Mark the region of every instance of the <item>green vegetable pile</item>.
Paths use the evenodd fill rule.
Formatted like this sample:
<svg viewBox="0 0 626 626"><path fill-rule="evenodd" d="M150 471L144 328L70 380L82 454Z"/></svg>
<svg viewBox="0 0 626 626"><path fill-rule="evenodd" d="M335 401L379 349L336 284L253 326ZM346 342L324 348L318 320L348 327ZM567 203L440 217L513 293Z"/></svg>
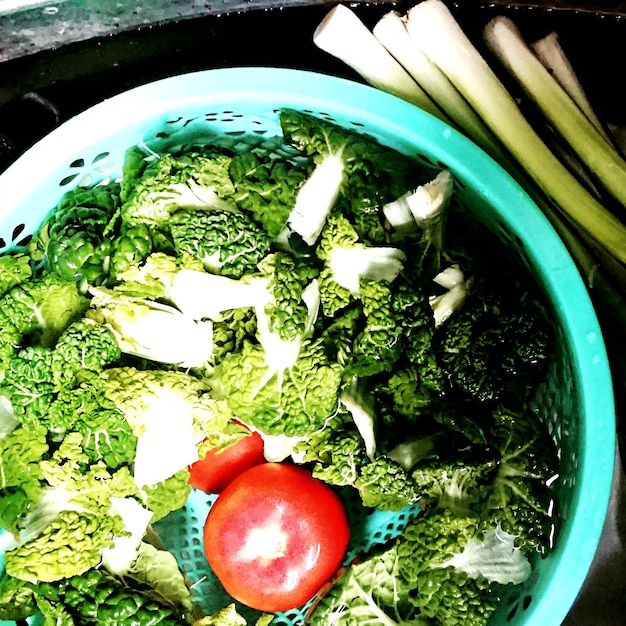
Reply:
<svg viewBox="0 0 626 626"><path fill-rule="evenodd" d="M556 517L551 486L558 469L553 441L534 413L532 400L550 370L555 340L550 315L526 273L496 239L458 207L454 177L383 146L369 136L304 112L280 110L284 142L280 156L269 146L235 152L200 144L173 149L160 155L129 148L120 180L68 192L27 247L0 257L0 521L6 573L0 582L0 619L19 620L40 612L48 624L246 624L233 604L206 616L174 557L154 539L153 524L184 505L189 495L188 466L198 459L200 447L230 445L245 425L263 435L268 460L300 463L364 511L416 511L402 535L363 554L308 612L311 624L485 624L505 587L527 580L534 561L550 551Z"/></svg>
<svg viewBox="0 0 626 626"><path fill-rule="evenodd" d="M455 128L497 161L533 199L561 238L581 274L605 336L610 338L607 347L617 402L621 406L626 398L626 354L622 348L626 339L626 170L626 151L621 124L606 119L595 94L587 93L589 76L584 77L584 66L574 53L574 41L566 42L566 26L547 18L543 30L496 2L486 13L445 0L410 0L370 15L365 9L340 2L330 9L313 32L313 41L322 52L333 56L370 85L408 101Z"/></svg>

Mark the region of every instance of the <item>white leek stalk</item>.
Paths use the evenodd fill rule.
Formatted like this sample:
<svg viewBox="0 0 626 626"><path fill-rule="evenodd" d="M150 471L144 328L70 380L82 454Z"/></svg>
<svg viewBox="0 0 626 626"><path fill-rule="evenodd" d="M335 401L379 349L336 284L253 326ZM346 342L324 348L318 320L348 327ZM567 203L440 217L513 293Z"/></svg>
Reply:
<svg viewBox="0 0 626 626"><path fill-rule="evenodd" d="M329 12L316 29L313 36L313 42L321 49L347 64L372 86L411 102L426 111L444 120L448 119L425 92L383 46L353 11L344 5L337 5Z"/></svg>
<svg viewBox="0 0 626 626"><path fill-rule="evenodd" d="M614 196L622 205L626 206L626 161L604 137L543 65L524 40L519 30L511 19L503 15L490 20L484 30L485 43L503 65L518 82L527 94L540 108L545 117L567 142L579 157L589 168L610 194Z"/></svg>
<svg viewBox="0 0 626 626"><path fill-rule="evenodd" d="M409 37L403 17L397 11L390 11L377 22L372 31L375 37L406 70L440 108L450 117L453 124L493 157L500 160L505 158L500 144L480 118L451 83L444 73L426 56L416 42Z"/></svg>
<svg viewBox="0 0 626 626"><path fill-rule="evenodd" d="M409 35L417 41L423 50L447 76L548 198L552 199L570 222L622 262L626 264L626 226L597 201L548 148L521 112L516 102L484 59L465 34L446 5L440 0L424 0L409 10L406 25Z"/></svg>

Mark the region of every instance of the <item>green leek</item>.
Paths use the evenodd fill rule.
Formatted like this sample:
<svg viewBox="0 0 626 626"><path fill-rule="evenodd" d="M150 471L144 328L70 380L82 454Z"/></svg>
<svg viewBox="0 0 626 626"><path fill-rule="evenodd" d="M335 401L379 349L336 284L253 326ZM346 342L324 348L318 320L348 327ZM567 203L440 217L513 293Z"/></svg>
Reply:
<svg viewBox="0 0 626 626"><path fill-rule="evenodd" d="M553 31L530 44L533 51L544 66L579 107L607 141L611 141L603 125L597 116L577 75L570 60L561 45L558 33Z"/></svg>
<svg viewBox="0 0 626 626"><path fill-rule="evenodd" d="M459 25L446 5L440 0L424 0L408 11L406 24L408 32L437 66L443 71L542 191L560 210L566 219L622 263L626 263L626 226L597 200L593 196L549 149L520 110L517 103Z"/></svg>
<svg viewBox="0 0 626 626"><path fill-rule="evenodd" d="M539 107L549 122L561 135L608 192L626 207L626 162L622 156L605 138L544 66L524 40L518 29L509 17L499 16L489 21L484 30L485 42L490 50L517 81L528 95Z"/></svg>

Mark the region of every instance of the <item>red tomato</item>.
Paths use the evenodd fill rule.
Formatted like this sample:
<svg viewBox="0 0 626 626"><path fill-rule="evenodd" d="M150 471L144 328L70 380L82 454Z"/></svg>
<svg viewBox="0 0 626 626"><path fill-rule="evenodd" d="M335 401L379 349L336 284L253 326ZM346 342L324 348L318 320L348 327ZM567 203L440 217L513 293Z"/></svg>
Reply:
<svg viewBox="0 0 626 626"><path fill-rule="evenodd" d="M209 450L204 457L191 465L189 469L190 473L189 482L191 486L207 493L219 493L235 478L252 467L267 462L263 453L264 449L263 438L255 432L248 436L243 437L233 445L221 451L214 449Z"/></svg>
<svg viewBox="0 0 626 626"><path fill-rule="evenodd" d="M344 506L333 490L300 467L282 463L268 463L250 469L232 482L217 499L209 512L204 529L204 547L209 564L228 593L235 599L250 607L267 612L281 612L303 605L331 579L342 563L350 537L350 532Z"/></svg>

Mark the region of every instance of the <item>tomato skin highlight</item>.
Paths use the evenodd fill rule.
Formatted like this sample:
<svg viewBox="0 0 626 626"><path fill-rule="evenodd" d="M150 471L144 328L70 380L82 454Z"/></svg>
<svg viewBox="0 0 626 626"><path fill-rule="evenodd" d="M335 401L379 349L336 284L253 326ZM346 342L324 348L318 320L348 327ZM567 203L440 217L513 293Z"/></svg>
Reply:
<svg viewBox="0 0 626 626"><path fill-rule="evenodd" d="M214 449L209 450L203 458L197 461L190 466L189 484L193 487L209 494L220 494L232 480L247 470L255 466L266 462L264 455L264 445L262 437L256 432L251 432L250 436L244 436L233 445L221 451Z"/></svg>
<svg viewBox="0 0 626 626"><path fill-rule="evenodd" d="M327 583L341 566L350 538L350 531L343 503L334 491L303 468L285 463L267 463L248 470L233 481L220 495L210 510L204 528L204 549L209 564L227 592L235 599L252 608L266 612L281 612L303 605Z"/></svg>

